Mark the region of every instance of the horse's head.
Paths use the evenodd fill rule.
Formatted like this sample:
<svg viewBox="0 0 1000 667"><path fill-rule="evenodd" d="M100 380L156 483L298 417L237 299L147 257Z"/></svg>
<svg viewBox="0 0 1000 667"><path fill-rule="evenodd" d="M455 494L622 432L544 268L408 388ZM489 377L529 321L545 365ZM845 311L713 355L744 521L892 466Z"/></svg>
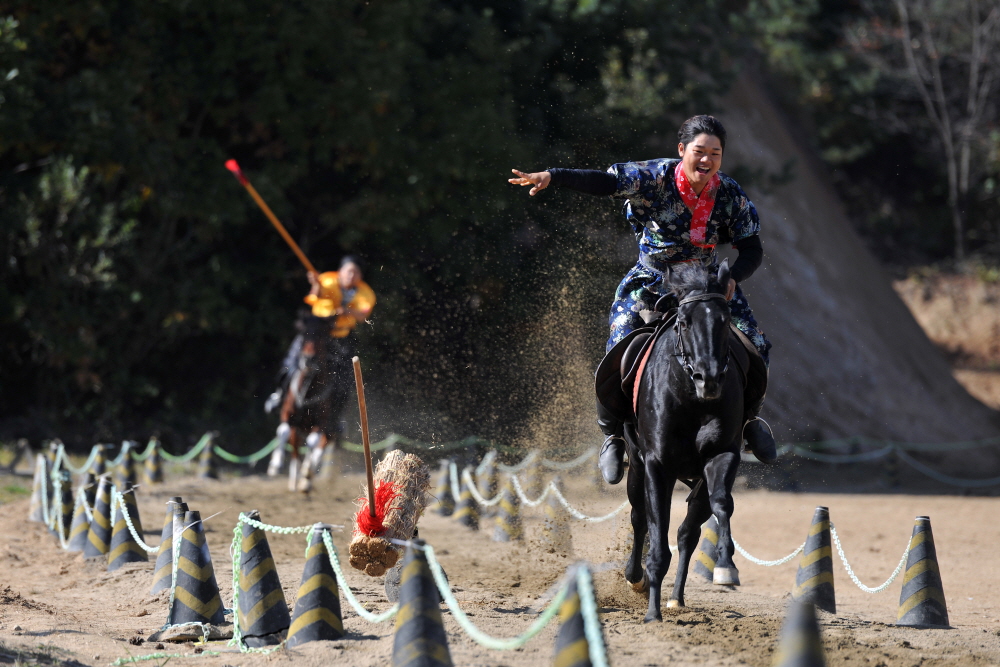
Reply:
<svg viewBox="0 0 1000 667"><path fill-rule="evenodd" d="M693 381L698 398L705 400L719 399L729 359L728 339L731 314L724 294L730 278L728 260L724 260L715 274L698 262L686 263L670 270L667 277L667 284L679 303L674 329L675 337L675 353L681 366Z"/></svg>
<svg viewBox="0 0 1000 667"><path fill-rule="evenodd" d="M301 320L301 328L303 340L301 351L302 356L308 360L310 360L319 354L329 337L331 328L331 318L325 318L308 315Z"/></svg>

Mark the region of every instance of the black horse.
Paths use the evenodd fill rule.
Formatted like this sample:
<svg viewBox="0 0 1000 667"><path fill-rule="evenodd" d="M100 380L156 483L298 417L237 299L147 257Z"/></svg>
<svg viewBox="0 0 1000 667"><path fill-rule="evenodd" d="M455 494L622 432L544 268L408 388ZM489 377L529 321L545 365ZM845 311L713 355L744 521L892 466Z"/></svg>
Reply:
<svg viewBox="0 0 1000 667"><path fill-rule="evenodd" d="M679 303L670 328L670 320L649 351L635 401L636 429L628 428L628 496L632 506L633 548L625 570L626 579L638 590L649 588L649 606L645 621L661 620L661 586L671 559L668 542L671 495L678 478L691 486L687 514L678 531L678 564L674 590L667 607L682 606L689 561L699 539L701 525L714 513L718 521L718 557L714 573L715 584L739 585L738 572L732 560L733 547L729 523L734 507L731 492L740 459L744 414L744 374L748 363L747 352L730 331L731 314L723 291L729 280L728 261L723 262L716 275L699 263L689 263L669 272L665 282ZM648 528L649 549L644 570L641 557Z"/></svg>
<svg viewBox="0 0 1000 667"><path fill-rule="evenodd" d="M340 434L339 417L348 400L353 376L351 358L355 355L351 340L331 338L330 332L333 325L332 318L322 318L308 315L301 322L301 333L294 342L288 356L280 414L281 421L277 432L279 446L272 455L268 475L277 475L284 463L284 443L289 444L291 451L291 460L289 464L289 490L311 491L313 473L321 467L324 449L331 442L337 448ZM299 448L304 441L309 451L304 463L300 463Z"/></svg>

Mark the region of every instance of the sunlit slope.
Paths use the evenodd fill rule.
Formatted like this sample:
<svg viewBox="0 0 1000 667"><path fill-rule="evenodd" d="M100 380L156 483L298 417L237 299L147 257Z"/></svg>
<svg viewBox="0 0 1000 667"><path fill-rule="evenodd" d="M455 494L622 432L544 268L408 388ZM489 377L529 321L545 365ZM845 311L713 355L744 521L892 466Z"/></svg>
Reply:
<svg viewBox="0 0 1000 667"><path fill-rule="evenodd" d="M765 264L745 286L760 323L773 342L770 389L764 415L775 426L779 439L825 438L858 435L915 442L943 442L1000 435L996 414L971 397L953 378L947 360L929 340L894 291L887 275L853 230L836 195L824 177L824 168L794 134L793 128L753 77L740 77L719 114L729 132L725 170L731 173L737 164L776 175L790 158L795 160L792 182L771 188L766 179L752 179L746 188L762 216ZM978 449L974 460L993 463L993 455Z"/></svg>

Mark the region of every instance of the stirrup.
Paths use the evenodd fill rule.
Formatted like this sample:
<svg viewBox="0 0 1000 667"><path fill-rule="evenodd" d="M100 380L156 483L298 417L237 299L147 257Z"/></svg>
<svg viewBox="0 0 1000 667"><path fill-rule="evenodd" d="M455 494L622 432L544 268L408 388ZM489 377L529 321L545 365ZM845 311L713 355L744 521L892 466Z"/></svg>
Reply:
<svg viewBox="0 0 1000 667"><path fill-rule="evenodd" d="M759 416L755 416L754 418L746 420L741 430L741 441L743 445L743 451L748 452L752 452L749 443L745 437L745 428L751 423L755 421L759 421L765 425L772 439L774 438L773 431L768 422Z"/></svg>

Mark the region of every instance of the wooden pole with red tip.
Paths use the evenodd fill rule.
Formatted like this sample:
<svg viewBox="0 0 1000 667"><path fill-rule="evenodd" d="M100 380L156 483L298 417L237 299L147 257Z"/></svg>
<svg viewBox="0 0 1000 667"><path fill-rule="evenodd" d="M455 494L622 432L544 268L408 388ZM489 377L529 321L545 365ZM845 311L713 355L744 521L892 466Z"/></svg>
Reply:
<svg viewBox="0 0 1000 667"><path fill-rule="evenodd" d="M244 175L235 159L230 159L225 164L226 168L233 173L237 179L245 188L282 237L291 248L301 262L310 273L318 274L318 272L269 207Z"/></svg>
<svg viewBox="0 0 1000 667"><path fill-rule="evenodd" d="M376 518L375 494L373 472L373 466L371 454L366 405L362 375L359 357L355 356L352 360L356 384L361 422L361 428L365 461L367 480L368 504L369 514L372 518Z"/></svg>

